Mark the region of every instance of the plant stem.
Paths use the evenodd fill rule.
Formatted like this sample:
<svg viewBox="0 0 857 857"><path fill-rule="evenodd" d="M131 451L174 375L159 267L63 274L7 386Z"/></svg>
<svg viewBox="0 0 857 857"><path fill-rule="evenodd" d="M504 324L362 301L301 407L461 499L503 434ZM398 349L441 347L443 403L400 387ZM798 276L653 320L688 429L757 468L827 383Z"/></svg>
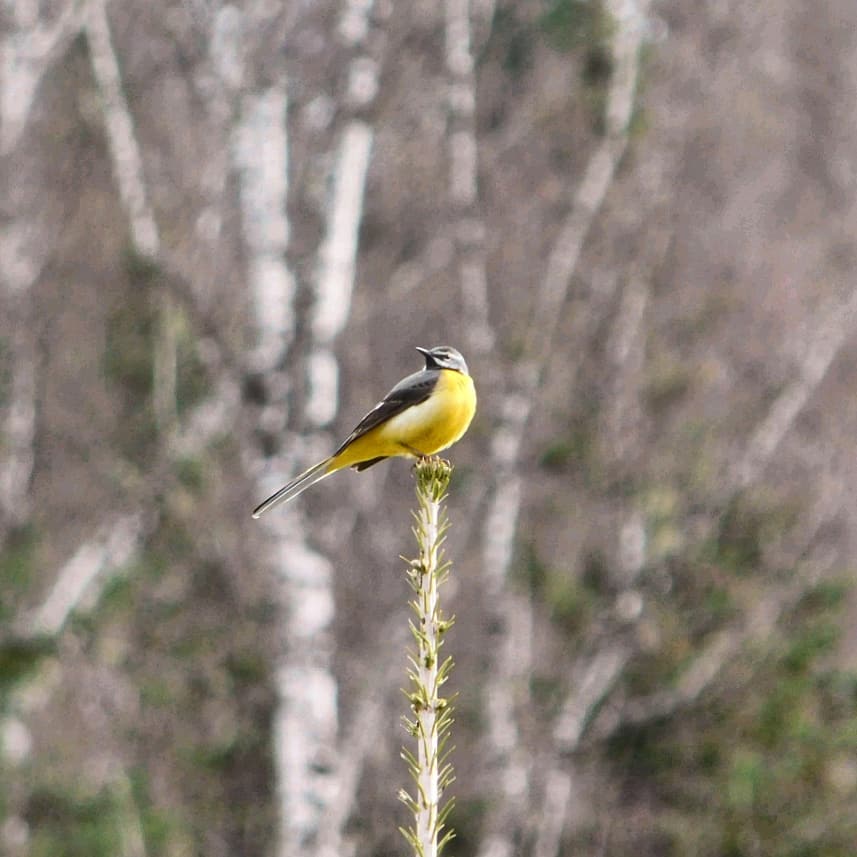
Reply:
<svg viewBox="0 0 857 857"><path fill-rule="evenodd" d="M409 671L410 687L407 694L414 719L405 718L406 727L417 742L416 755L405 748L402 753L416 787L415 796L402 790L400 797L413 813L414 825L401 831L413 848L416 857L438 857L443 847L454 836L451 830L442 835L446 818L452 807L451 799L441 808L441 797L454 778L452 767L447 761L452 708L449 700L439 693L452 667L451 657L441 662L440 651L445 633L452 624L452 619L445 619L440 606L439 587L448 577L450 564L443 561L443 544L448 523L443 503L452 471L448 462L438 459L421 459L416 466L418 510L414 515L416 522L414 532L419 548L419 557L409 562L407 576L415 595L410 603L416 618L409 623L417 647L409 653L410 666Z"/></svg>

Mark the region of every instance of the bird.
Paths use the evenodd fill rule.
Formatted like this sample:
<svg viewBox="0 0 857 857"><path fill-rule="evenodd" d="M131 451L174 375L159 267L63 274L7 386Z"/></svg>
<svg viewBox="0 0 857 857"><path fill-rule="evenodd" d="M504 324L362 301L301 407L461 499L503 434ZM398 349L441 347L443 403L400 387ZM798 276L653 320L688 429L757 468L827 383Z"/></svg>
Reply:
<svg viewBox="0 0 857 857"><path fill-rule="evenodd" d="M426 458L448 448L462 437L467 430L475 414L477 401L475 387L465 360L459 351L449 346L437 346L430 348L416 347L425 359L425 367L401 380L359 422L351 433L333 454L303 472L257 506L251 516L256 519L269 510L296 497L311 486L340 470L350 467L362 471L390 457Z"/></svg>

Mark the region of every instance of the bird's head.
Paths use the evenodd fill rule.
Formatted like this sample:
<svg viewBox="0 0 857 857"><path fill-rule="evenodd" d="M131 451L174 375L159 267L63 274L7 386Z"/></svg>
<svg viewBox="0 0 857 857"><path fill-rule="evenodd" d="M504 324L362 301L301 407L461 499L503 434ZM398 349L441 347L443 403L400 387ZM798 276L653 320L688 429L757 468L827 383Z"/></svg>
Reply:
<svg viewBox="0 0 857 857"><path fill-rule="evenodd" d="M427 349L417 346L417 350L424 355L426 362L426 369L449 369L458 371L465 375L469 374L467 365L461 353L454 348L447 346L438 346Z"/></svg>

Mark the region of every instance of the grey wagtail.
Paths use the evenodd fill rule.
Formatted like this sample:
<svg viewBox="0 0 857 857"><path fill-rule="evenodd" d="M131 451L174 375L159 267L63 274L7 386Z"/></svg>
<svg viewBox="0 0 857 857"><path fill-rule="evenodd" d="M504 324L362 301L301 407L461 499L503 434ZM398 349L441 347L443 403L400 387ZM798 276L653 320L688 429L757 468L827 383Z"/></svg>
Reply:
<svg viewBox="0 0 857 857"><path fill-rule="evenodd" d="M429 349L417 348L425 357L425 368L401 380L357 425L348 437L332 455L308 469L263 502L252 512L253 518L257 518L270 509L297 496L312 485L332 474L349 466L362 471L387 458L398 456L421 458L435 454L449 447L463 436L472 421L476 407L475 388L464 359L456 349L448 346L440 346Z"/></svg>

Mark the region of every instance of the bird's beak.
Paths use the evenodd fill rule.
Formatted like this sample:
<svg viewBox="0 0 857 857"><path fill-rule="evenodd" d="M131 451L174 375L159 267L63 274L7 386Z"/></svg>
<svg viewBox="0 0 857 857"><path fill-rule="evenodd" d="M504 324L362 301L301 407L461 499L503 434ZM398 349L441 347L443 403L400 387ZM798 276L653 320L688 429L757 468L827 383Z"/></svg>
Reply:
<svg viewBox="0 0 857 857"><path fill-rule="evenodd" d="M423 354L425 356L429 356L430 354L430 349L425 348L417 346L416 350Z"/></svg>

